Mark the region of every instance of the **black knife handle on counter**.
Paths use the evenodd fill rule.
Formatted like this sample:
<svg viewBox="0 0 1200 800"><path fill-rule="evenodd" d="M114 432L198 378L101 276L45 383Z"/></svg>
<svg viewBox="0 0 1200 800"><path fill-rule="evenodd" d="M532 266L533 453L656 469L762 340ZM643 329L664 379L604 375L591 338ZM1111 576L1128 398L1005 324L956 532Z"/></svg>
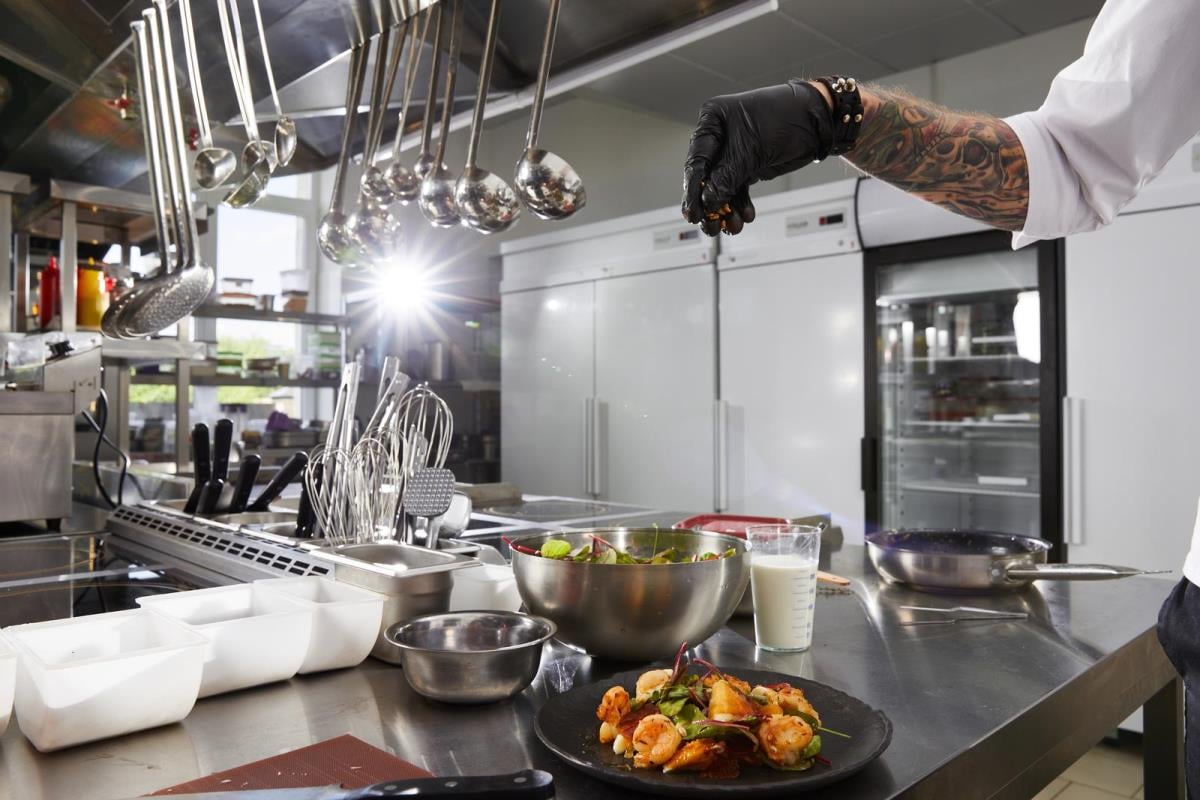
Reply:
<svg viewBox="0 0 1200 800"><path fill-rule="evenodd" d="M308 464L308 454L303 451L297 451L289 459L246 510L256 512L269 510L270 503L277 499L287 485L301 473Z"/></svg>
<svg viewBox="0 0 1200 800"><path fill-rule="evenodd" d="M257 454L251 454L244 457L241 462L236 482L234 487L233 496L229 510L232 514L244 511L259 471L261 460Z"/></svg>
<svg viewBox="0 0 1200 800"><path fill-rule="evenodd" d="M212 478L204 484L200 495L196 513L203 516L212 514L216 511L217 505L226 482L218 478Z"/></svg>
<svg viewBox="0 0 1200 800"><path fill-rule="evenodd" d="M214 444L212 464L212 478L224 481L228 481L228 471L233 432L233 424L231 420L223 418L216 423L214 435Z"/></svg>
<svg viewBox="0 0 1200 800"><path fill-rule="evenodd" d="M315 526L315 513L309 489L309 476L306 474L299 502L295 534L295 538L313 538ZM319 489L323 476L323 463L316 462L311 465L311 480Z"/></svg>
<svg viewBox="0 0 1200 800"><path fill-rule="evenodd" d="M510 775L492 776L469 776L411 779L381 783L348 792L330 800L367 800L414 797L458 798L465 800L472 798L486 798L490 800L540 800L554 796L553 778L549 773L538 770L524 770Z"/></svg>
<svg viewBox="0 0 1200 800"><path fill-rule="evenodd" d="M185 504L184 512L190 514L196 513L201 495L205 485L211 477L210 444L208 425L198 422L193 428L192 439L194 474L194 487Z"/></svg>

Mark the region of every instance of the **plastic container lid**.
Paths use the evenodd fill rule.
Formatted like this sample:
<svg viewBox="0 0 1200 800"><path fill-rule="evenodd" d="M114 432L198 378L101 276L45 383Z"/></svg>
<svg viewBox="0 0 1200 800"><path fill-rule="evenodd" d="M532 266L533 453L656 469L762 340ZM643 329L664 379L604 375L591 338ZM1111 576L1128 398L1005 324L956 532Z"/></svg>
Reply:
<svg viewBox="0 0 1200 800"><path fill-rule="evenodd" d="M139 605L150 611L167 616L186 625L207 639L208 644L199 696L204 697L291 678L297 673L304 661L312 635L314 603L262 589L257 583L228 586L136 598Z"/></svg>

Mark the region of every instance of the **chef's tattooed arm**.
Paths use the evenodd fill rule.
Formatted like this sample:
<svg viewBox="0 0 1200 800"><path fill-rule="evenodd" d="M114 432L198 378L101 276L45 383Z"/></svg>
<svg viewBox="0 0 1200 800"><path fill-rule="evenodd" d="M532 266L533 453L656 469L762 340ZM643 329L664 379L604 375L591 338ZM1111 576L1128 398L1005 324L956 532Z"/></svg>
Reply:
<svg viewBox="0 0 1200 800"><path fill-rule="evenodd" d="M1002 229L1019 230L1024 226L1029 200L1028 171L1024 151L1015 133L1004 121L987 115L956 112L892 89L866 85L861 92L865 116L855 148L845 157L861 169L904 190L960 214Z"/></svg>

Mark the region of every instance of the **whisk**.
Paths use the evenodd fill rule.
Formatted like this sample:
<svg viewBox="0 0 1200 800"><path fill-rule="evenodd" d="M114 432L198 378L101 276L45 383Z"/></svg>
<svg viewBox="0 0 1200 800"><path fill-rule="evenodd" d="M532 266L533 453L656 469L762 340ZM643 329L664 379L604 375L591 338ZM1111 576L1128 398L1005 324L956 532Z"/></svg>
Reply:
<svg viewBox="0 0 1200 800"><path fill-rule="evenodd" d="M443 468L447 459L453 434L453 416L446 402L424 382L410 390L401 398L396 412L398 429L405 439L408 446L405 453L404 470L407 475L412 475L415 470L427 468Z"/></svg>

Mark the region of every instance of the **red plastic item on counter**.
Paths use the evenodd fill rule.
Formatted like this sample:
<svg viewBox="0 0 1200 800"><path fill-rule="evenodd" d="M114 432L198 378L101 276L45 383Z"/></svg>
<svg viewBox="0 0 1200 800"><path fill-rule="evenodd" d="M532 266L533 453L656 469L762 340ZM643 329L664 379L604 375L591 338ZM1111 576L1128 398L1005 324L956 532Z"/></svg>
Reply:
<svg viewBox="0 0 1200 800"><path fill-rule="evenodd" d="M61 315L61 277L56 258L52 256L41 273L39 281L38 318L39 326L43 329L49 328L55 317Z"/></svg>
<svg viewBox="0 0 1200 800"><path fill-rule="evenodd" d="M746 538L746 529L751 526L756 525L788 524L789 520L785 518L724 514L703 514L689 517L673 525L673 529L689 529L731 535L741 538Z"/></svg>

